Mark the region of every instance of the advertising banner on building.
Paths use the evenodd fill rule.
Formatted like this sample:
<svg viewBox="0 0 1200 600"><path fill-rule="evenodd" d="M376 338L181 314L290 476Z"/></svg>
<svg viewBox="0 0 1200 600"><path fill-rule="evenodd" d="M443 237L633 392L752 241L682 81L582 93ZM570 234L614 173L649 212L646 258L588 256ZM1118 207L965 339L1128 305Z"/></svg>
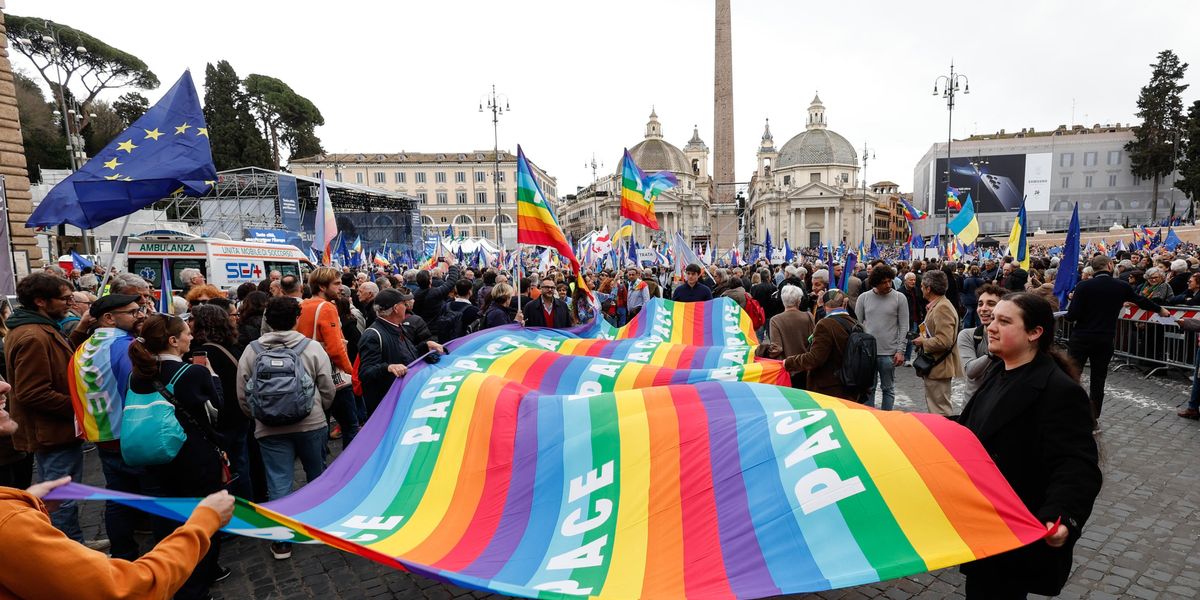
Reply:
<svg viewBox="0 0 1200 600"><path fill-rule="evenodd" d="M284 229L298 234L301 230L301 220L299 210L299 201L297 181L294 176L286 175L280 175L278 179L279 209L281 222Z"/></svg>
<svg viewBox="0 0 1200 600"><path fill-rule="evenodd" d="M959 203L965 202L969 193L974 201L976 211L980 213L1014 212L1020 209L1023 199L1028 211L1049 211L1050 180L1052 163L1052 153L985 155L970 157L952 157L950 170L944 157L931 163L930 190L932 204L936 213L944 214L949 193L956 195ZM949 170L949 182L944 181Z"/></svg>

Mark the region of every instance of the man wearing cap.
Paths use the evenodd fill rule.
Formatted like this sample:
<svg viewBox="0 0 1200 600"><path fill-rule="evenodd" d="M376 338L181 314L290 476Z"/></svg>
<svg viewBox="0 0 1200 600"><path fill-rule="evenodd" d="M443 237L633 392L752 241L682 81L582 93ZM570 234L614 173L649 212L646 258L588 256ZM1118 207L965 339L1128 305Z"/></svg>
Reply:
<svg viewBox="0 0 1200 600"><path fill-rule="evenodd" d="M359 341L359 363L358 374L369 413L373 413L389 390L396 378L403 377L408 371L408 365L415 361L427 350L445 354L445 348L433 340L419 346L413 343L414 333L405 322L409 301L413 299L412 293L405 288L389 288L380 291L374 299L376 318L373 324L365 329Z"/></svg>
<svg viewBox="0 0 1200 600"><path fill-rule="evenodd" d="M130 466L123 460L120 448L121 418L131 370L128 348L140 329L147 313L140 303L141 296L132 294L112 294L100 298L91 305L89 313L95 328L91 336L78 346L71 363L75 416L78 431L82 431L86 439L96 444L107 488L114 491L143 494L157 491L149 481L144 469ZM134 535L134 526L139 510L110 501L105 506L105 527L111 543L111 556L127 560L136 560L140 554Z"/></svg>
<svg viewBox="0 0 1200 600"><path fill-rule="evenodd" d="M676 287L672 295L672 300L682 302L700 302L707 301L712 299L712 291L706 286L700 283L701 272L702 270L698 264L692 263L685 268L685 280L683 284Z"/></svg>

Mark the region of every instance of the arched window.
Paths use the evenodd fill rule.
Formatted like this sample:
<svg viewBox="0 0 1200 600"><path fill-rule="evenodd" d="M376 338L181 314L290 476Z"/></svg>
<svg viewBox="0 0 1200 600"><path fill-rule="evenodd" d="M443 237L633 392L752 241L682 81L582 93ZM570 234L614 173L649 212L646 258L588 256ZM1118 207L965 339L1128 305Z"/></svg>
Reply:
<svg viewBox="0 0 1200 600"><path fill-rule="evenodd" d="M499 222L502 224L509 224L513 223L512 217L507 214L501 214L499 217Z"/></svg>
<svg viewBox="0 0 1200 600"><path fill-rule="evenodd" d="M432 217L426 215L421 217L421 221L423 225L433 225L434 221Z"/></svg>
<svg viewBox="0 0 1200 600"><path fill-rule="evenodd" d="M459 215L454 218L453 225L469 225L473 224L472 218L468 215Z"/></svg>

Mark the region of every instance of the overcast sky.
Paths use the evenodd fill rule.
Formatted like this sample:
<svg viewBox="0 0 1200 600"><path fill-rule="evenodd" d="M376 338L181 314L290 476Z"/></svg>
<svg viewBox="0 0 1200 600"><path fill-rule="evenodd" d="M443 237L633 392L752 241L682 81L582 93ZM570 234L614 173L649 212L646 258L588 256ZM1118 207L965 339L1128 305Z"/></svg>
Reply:
<svg viewBox="0 0 1200 600"><path fill-rule="evenodd" d="M153 103L187 67L202 86L205 63L228 59L241 77L253 72L278 77L318 105L327 123L316 131L330 152L456 152L493 147L491 116L479 113L479 104L494 82L512 108L500 121L499 147L512 150L520 143L530 158L558 178L560 195L591 182L591 155L615 171L623 148L640 142L651 106L656 106L667 140L682 148L696 125L711 149L713 134L713 2L676 0L530 1L281 2L212 0L204 2L57 0L8 0L6 13L48 18L83 30L146 61L165 85L145 93ZM1085 125L1134 121L1136 99L1158 51L1169 48L1196 65L1188 72L1187 104L1200 97L1200 45L1193 30L1200 19L1200 3L1098 0L1087 2L815 2L799 0L732 0L737 180L750 179L765 118L769 117L777 148L803 129L808 104L817 90L826 106L828 125L861 150L865 142L874 156L865 175L869 181L892 180L911 192L914 165L933 143L946 138L947 114L944 99L931 95L934 78L948 71L950 60L970 79L971 95L961 96L954 114L954 137L1034 126L1039 130L1073 122ZM28 64L15 54L17 69Z"/></svg>

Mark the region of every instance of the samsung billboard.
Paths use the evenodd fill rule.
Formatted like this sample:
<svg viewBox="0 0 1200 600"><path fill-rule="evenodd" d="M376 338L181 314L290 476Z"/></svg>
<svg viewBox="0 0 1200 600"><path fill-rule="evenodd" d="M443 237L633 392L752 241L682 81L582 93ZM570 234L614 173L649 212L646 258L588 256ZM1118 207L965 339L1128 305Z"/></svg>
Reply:
<svg viewBox="0 0 1200 600"><path fill-rule="evenodd" d="M976 212L985 213L1016 212L1025 199L1027 211L1049 211L1050 184L1052 161L1052 153L985 155L973 157L953 157L948 186L957 190L960 201L965 201L968 194L974 199ZM930 163L931 199L936 213L944 213L947 199L945 177L947 170L947 158L940 158Z"/></svg>

